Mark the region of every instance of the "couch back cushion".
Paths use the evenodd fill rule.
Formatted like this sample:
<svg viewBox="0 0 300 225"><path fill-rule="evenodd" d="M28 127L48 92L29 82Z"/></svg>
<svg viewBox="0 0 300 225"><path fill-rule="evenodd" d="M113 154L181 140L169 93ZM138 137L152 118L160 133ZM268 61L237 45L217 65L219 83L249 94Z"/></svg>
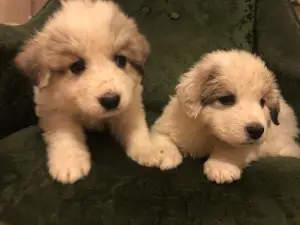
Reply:
<svg viewBox="0 0 300 225"><path fill-rule="evenodd" d="M161 109L167 103L170 94L174 93L174 88L178 80L179 75L184 72L205 53L217 49L226 49L239 48L252 51L255 2L254 0L228 0L224 1L216 0L191 0L187 1L179 0L160 1L146 0L134 0L126 1L118 0L125 11L136 19L139 25L141 30L146 36L151 44L151 52L150 57L146 65L146 72L144 82L145 87L144 96L146 105L153 110Z"/></svg>

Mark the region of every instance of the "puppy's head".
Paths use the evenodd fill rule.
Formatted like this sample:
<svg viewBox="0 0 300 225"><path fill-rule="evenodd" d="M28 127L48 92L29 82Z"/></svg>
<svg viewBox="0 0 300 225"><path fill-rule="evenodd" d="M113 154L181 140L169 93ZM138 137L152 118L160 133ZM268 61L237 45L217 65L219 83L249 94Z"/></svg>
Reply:
<svg viewBox="0 0 300 225"><path fill-rule="evenodd" d="M23 51L18 54L15 60L17 66L29 76L40 92L47 92L53 102L49 104L61 107L69 108L73 111L78 110L82 113L88 114L94 117L105 117L118 113L127 107L131 100L136 87L140 84L144 66L149 52L149 45L144 36L140 33L134 20L126 16L116 4L110 1L94 0L63 0L61 9L53 15L45 25L43 29L25 44Z"/></svg>
<svg viewBox="0 0 300 225"><path fill-rule="evenodd" d="M182 75L180 82L176 89L178 99L187 115L193 118L199 118L217 138L232 145L242 145L254 143L259 143L264 140L268 127L273 123L278 125L279 103L280 93L276 83L274 75L268 70L262 60L244 51L233 51L218 51L208 54L198 63L186 73Z"/></svg>

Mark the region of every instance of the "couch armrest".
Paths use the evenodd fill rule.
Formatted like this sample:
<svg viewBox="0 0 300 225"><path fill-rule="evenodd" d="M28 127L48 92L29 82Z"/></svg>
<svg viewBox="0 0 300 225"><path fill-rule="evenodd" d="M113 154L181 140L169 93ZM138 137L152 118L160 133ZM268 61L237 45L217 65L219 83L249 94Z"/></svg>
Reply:
<svg viewBox="0 0 300 225"><path fill-rule="evenodd" d="M255 47L255 51L266 61L269 68L275 72L278 78L279 84L283 94L287 100L294 108L299 118L300 118L300 102L299 98L300 94L300 25L293 9L290 0L257 0L256 22L255 29Z"/></svg>
<svg viewBox="0 0 300 225"><path fill-rule="evenodd" d="M31 85L25 76L18 71L14 64L14 59L21 46L24 42L27 39L37 30L41 28L47 17L52 14L55 9L59 6L59 0L49 0L39 13L26 23L26 24L14 26L0 24L0 110L0 138L4 137L20 129L30 125L35 124L36 120L33 109L32 94L32 89Z"/></svg>

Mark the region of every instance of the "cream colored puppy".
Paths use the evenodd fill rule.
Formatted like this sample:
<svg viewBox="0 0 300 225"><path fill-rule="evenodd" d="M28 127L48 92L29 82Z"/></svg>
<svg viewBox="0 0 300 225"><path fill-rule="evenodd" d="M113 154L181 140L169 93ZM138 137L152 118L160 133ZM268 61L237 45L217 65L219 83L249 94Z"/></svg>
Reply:
<svg viewBox="0 0 300 225"><path fill-rule="evenodd" d="M300 157L300 149L295 139L298 135L297 122L293 111L287 104L281 95L272 73L267 68L261 59L244 51L231 50L233 51L216 51L206 55L186 73L181 76L180 82L176 88L176 95L171 98L161 117L157 120L152 128L153 139L164 152L164 158L161 163L161 169L176 167L181 161L179 153L177 149L185 155L198 156L210 156L204 165L204 172L209 179L218 183L230 182L240 179L243 168L252 161L264 156L283 156Z"/></svg>
<svg viewBox="0 0 300 225"><path fill-rule="evenodd" d="M24 49L16 58L16 64L33 80L35 85L34 89L36 110L47 146L49 172L53 178L63 183L72 183L89 173L91 165L90 155L85 139L84 128L100 128L107 124L111 131L124 146L129 157L142 165L151 166L156 166L159 162L150 139L141 98L142 89L141 82L143 67L149 52L149 45L144 36L140 33L134 20L126 16L116 4L110 1L94 0L64 0L62 4L62 8L51 17L42 30L26 43ZM103 147L99 144L99 150Z"/></svg>

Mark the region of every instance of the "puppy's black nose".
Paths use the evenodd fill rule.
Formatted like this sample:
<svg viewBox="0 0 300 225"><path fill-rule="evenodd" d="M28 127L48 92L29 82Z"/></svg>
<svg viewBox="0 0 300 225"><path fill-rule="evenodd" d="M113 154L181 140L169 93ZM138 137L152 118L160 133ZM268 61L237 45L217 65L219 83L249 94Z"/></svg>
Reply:
<svg viewBox="0 0 300 225"><path fill-rule="evenodd" d="M107 93L105 94L101 97L99 99L100 104L107 110L112 110L117 108L120 102L120 95L115 93Z"/></svg>
<svg viewBox="0 0 300 225"><path fill-rule="evenodd" d="M246 126L246 130L250 138L254 140L258 140L262 135L264 132L264 128L261 124L255 123L251 123L253 124L250 124Z"/></svg>

